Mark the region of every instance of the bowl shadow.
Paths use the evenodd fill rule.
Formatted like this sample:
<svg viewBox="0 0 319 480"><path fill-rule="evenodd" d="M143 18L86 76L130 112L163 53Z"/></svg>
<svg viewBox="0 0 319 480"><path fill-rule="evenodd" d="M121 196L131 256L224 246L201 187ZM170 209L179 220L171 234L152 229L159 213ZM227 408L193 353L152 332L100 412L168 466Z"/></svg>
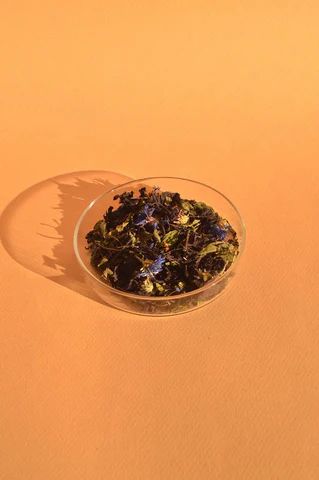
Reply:
<svg viewBox="0 0 319 480"><path fill-rule="evenodd" d="M100 303L104 304L86 282L85 277L73 251L73 234L75 226L85 207L93 200L106 191L132 179L124 175L112 172L94 170L67 173L47 179L28 188L12 200L5 208L0 217L0 238L5 249L12 258L26 268L52 281Z"/></svg>

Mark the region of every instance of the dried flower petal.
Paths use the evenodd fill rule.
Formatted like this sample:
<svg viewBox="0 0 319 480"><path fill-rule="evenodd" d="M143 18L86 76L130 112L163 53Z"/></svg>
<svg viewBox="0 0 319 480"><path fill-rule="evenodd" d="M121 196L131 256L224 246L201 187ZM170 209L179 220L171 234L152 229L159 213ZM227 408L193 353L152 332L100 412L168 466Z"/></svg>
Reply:
<svg viewBox="0 0 319 480"><path fill-rule="evenodd" d="M138 226L142 226L151 221L152 221L152 215L155 209L156 208L149 206L151 205L146 204L143 208L136 216L134 223Z"/></svg>
<svg viewBox="0 0 319 480"><path fill-rule="evenodd" d="M156 260L150 263L146 262L144 262L144 266L141 271L137 276L137 277L141 277L154 276L161 272L163 265L165 262L165 257L161 254Z"/></svg>

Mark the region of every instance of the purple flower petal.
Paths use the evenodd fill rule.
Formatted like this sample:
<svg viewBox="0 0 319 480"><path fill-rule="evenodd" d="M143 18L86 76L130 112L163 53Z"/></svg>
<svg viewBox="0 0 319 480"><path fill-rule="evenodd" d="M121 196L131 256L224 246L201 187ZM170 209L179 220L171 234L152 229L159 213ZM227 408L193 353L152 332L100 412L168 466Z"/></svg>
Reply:
<svg viewBox="0 0 319 480"><path fill-rule="evenodd" d="M149 222L155 209L155 208L147 204L143 208L136 216L134 222L135 225L138 226L142 226Z"/></svg>
<svg viewBox="0 0 319 480"><path fill-rule="evenodd" d="M211 227L209 232L213 235L216 240L224 240L227 234L227 230L223 229L223 228L216 224L213 224Z"/></svg>
<svg viewBox="0 0 319 480"><path fill-rule="evenodd" d="M153 262L149 268L148 268L151 273L155 275L159 273L162 269L165 262L165 258L163 255L159 255L159 257Z"/></svg>
<svg viewBox="0 0 319 480"><path fill-rule="evenodd" d="M159 255L159 257L150 265L146 268L143 268L141 272L136 276L139 277L147 277L151 275L153 276L156 275L162 271L163 265L165 262L165 258L163 255Z"/></svg>

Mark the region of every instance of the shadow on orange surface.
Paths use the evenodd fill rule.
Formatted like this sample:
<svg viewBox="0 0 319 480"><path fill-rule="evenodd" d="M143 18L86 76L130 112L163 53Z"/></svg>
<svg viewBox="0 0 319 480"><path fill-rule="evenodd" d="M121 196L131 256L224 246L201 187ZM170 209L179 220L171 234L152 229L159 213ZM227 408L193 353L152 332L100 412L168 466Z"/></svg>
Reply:
<svg viewBox="0 0 319 480"><path fill-rule="evenodd" d="M106 191L131 179L129 177L112 172L102 171L81 171L64 174L47 179L26 189L10 202L4 210L0 218L0 228L2 244L11 257L26 268L98 302L103 303L86 283L84 274L77 262L73 249L73 234L76 223L85 207L94 199Z"/></svg>

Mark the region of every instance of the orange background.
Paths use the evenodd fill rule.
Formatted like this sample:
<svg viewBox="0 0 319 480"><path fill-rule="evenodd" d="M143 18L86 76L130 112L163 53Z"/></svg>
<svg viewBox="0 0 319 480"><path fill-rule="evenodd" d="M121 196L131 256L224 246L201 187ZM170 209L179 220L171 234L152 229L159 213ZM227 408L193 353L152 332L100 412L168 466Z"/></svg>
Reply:
<svg viewBox="0 0 319 480"><path fill-rule="evenodd" d="M249 480L314 480L319 478L318 168L319 140L319 5L317 1L172 1L10 2L1 2L0 31L1 58L0 93L1 216L0 363L0 480L125 480ZM164 319L141 318L102 306L86 288L76 269L70 243L76 215L99 192L123 177L178 175L206 182L227 194L242 211L248 230L247 248L234 287L206 308L181 316Z"/></svg>

